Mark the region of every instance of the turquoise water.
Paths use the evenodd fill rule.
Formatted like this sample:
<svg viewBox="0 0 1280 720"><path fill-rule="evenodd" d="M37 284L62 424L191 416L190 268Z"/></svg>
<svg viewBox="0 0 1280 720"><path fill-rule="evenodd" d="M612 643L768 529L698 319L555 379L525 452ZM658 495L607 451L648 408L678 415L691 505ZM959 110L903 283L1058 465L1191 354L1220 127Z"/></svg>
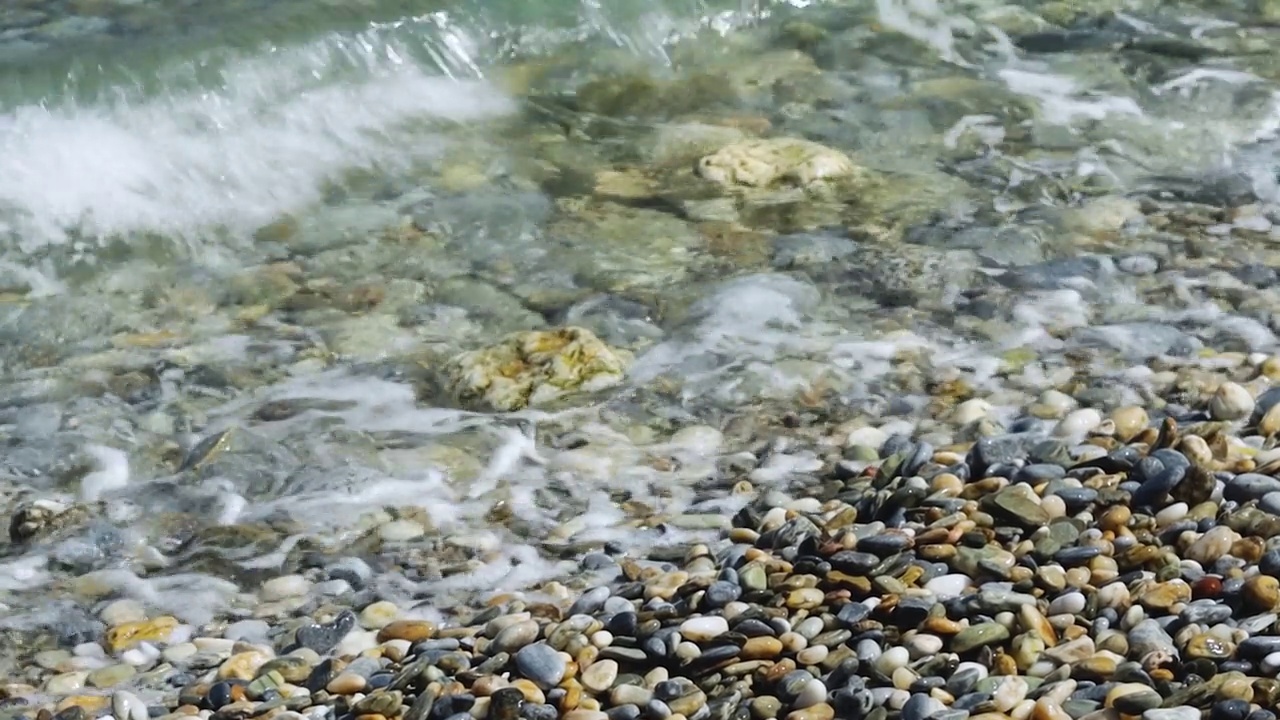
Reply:
<svg viewBox="0 0 1280 720"><path fill-rule="evenodd" d="M610 51L663 64L666 45L681 35L748 22L760 9L736 3L672 2L600 6L596 3L280 2L253 3L105 2L39 3L9 13L15 24L0 43L0 148L7 168L0 186L0 229L9 228L7 246L34 252L78 238L90 243L156 232L204 246L209 237L228 231L235 237L319 197L320 186L345 170L395 162L415 135L404 127L420 119L455 121L511 110L511 101L488 77L504 67L568 51L585 58Z"/></svg>
<svg viewBox="0 0 1280 720"><path fill-rule="evenodd" d="M1172 372L1149 357L1226 351L1237 365L1279 350L1277 134L1280 129L1280 29L1259 3L904 1L538 2L23 0L0 9L0 429L7 444L0 466L5 512L35 497L73 506L127 534L128 542L82 561L81 546L14 548L6 559L23 578L0 589L30 592L88 569L150 573L203 572L233 578L290 563L312 541L338 552L396 511L430 514L428 542L467 556L471 571L441 585L458 590L523 587L556 576L568 544L676 542L744 503L721 473L721 454L770 447L800 421L802 449L751 475L763 491L791 493L858 422L930 438L937 448L973 440L973 428L954 428L933 395L957 387L990 405L982 433L1038 421L1056 392L1104 409L1147 401ZM517 331L579 323L636 359L624 382L559 412L507 415L465 406L440 383L445 361ZM709 152L755 137L804 138L848 154L878 183L852 198L792 192L753 200L697 180L690 169ZM219 459L204 458L226 431L236 439Z"/></svg>

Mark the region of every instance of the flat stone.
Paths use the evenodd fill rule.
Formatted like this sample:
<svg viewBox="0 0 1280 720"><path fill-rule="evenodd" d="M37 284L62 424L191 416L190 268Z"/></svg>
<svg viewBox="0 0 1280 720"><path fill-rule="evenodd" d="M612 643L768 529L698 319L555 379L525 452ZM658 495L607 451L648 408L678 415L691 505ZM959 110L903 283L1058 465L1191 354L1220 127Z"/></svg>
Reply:
<svg viewBox="0 0 1280 720"><path fill-rule="evenodd" d="M952 638L951 647L954 652L960 653L967 652L982 646L996 643L1007 639L1011 636L1008 628L998 623L989 622L970 626L966 628Z"/></svg>
<svg viewBox="0 0 1280 720"><path fill-rule="evenodd" d="M1047 524L1051 519L1050 515L1041 505L1030 486L1019 484L1007 487L996 493L992 499L992 504L1001 510L1012 520L1024 526L1038 526Z"/></svg>
<svg viewBox="0 0 1280 720"><path fill-rule="evenodd" d="M135 646L143 642L158 643L167 642L179 624L176 618L169 616L162 616L153 619L135 622L124 623L111 628L106 633L104 639L104 647L110 653L114 654Z"/></svg>
<svg viewBox="0 0 1280 720"><path fill-rule="evenodd" d="M539 642L522 648L514 656L517 669L521 675L544 688L550 688L559 684L564 677L567 670L567 663L564 657L557 651L545 643Z"/></svg>
<svg viewBox="0 0 1280 720"><path fill-rule="evenodd" d="M729 628L728 622L722 616L703 616L689 619L680 624L680 632L683 637L694 642L705 642L728 632Z"/></svg>

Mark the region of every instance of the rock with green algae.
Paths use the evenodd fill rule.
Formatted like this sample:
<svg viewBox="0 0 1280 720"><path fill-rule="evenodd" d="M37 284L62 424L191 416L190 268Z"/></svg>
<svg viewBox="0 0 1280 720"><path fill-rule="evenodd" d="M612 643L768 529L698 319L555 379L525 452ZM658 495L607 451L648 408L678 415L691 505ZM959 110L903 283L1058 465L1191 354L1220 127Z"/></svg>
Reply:
<svg viewBox="0 0 1280 720"><path fill-rule="evenodd" d="M478 400L500 411L512 411L545 404L571 393L598 391L621 383L632 358L626 351L609 347L587 329L569 326L552 330L515 333L495 345L464 353L452 361L449 370L455 393L464 401Z"/></svg>

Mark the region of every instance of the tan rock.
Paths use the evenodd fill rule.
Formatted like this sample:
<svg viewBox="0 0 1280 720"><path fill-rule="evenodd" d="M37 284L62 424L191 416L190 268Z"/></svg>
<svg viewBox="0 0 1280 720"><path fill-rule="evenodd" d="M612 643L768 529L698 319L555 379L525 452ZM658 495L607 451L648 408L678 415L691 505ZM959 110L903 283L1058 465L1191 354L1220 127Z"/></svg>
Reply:
<svg viewBox="0 0 1280 720"><path fill-rule="evenodd" d="M133 647L142 642L162 643L167 641L179 624L178 620L171 616L161 616L153 619L136 622L123 623L108 630L104 637L104 648L110 653L114 654Z"/></svg>
<svg viewBox="0 0 1280 720"><path fill-rule="evenodd" d="M784 185L804 187L830 180L854 176L861 171L845 153L813 142L792 138L772 138L760 140L747 140L730 144L702 158L697 165L697 172L701 177L726 186L742 186L762 188Z"/></svg>
<svg viewBox="0 0 1280 720"><path fill-rule="evenodd" d="M462 354L448 366L456 392L464 398L480 398L497 410L509 411L542 404L576 391L592 392L622 383L632 356L627 352L609 347L588 330L578 327L564 327L555 330L515 333L496 345Z"/></svg>

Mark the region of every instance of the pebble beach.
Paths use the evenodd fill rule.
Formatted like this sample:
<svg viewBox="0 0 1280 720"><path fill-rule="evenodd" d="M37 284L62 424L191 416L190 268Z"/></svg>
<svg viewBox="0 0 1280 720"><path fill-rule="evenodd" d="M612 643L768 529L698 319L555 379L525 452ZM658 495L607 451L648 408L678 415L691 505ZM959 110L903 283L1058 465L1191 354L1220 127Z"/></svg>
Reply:
<svg viewBox="0 0 1280 720"><path fill-rule="evenodd" d="M213 8L170 0L22 0L0 10L0 504L0 720L1278 720L1280 679L1280 3L1122 0L730 2L606 3L232 0Z"/></svg>

